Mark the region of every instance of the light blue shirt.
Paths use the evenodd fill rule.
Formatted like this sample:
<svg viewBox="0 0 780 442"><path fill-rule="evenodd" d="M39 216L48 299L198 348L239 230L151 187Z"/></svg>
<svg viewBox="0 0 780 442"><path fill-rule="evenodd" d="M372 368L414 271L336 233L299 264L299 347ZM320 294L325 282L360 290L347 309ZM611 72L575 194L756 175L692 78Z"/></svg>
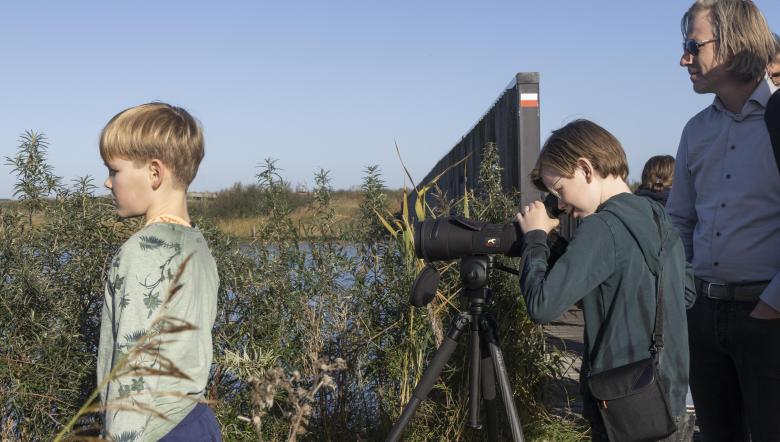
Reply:
<svg viewBox="0 0 780 442"><path fill-rule="evenodd" d="M666 207L681 236L689 260L697 277L715 283L733 283L771 281L761 296L761 300L780 311L780 177L764 119L765 107L775 88L766 78L758 86L739 113L735 114L727 110L719 98L689 121L683 131L676 159L673 187Z"/></svg>

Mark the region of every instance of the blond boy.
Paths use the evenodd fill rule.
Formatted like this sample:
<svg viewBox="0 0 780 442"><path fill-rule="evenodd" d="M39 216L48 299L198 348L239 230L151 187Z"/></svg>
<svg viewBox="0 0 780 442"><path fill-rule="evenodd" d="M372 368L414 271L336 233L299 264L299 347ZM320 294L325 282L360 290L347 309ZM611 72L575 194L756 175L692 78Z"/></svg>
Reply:
<svg viewBox="0 0 780 442"><path fill-rule="evenodd" d="M209 408L198 401L203 398L212 359L212 329L216 314L218 279L216 266L203 235L190 222L186 201L186 189L195 176L205 151L202 130L194 118L183 109L163 103L148 103L125 110L113 117L102 131L99 150L109 173L104 185L110 190L118 215L123 218L145 216L145 226L126 241L114 257L108 271L102 320L97 372L102 401L105 407L104 435L112 439L126 441L191 440L191 436L198 435L200 440L219 440L219 426ZM160 321L165 317L186 321L194 330L165 334L173 322ZM182 272L178 280L182 288L169 298L175 276L181 268ZM146 342L148 347L144 352L131 351L138 342ZM173 367L183 374L172 375Z"/></svg>

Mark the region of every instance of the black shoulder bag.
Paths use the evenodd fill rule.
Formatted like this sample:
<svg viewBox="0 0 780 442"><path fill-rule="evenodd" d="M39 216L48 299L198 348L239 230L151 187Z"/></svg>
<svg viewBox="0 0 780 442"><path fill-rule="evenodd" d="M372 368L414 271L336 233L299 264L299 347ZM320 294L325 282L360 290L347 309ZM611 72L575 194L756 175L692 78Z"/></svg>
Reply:
<svg viewBox="0 0 780 442"><path fill-rule="evenodd" d="M592 395L598 402L598 406L610 441L651 441L663 438L675 432L676 425L670 411L669 403L660 378L660 355L663 348L663 282L664 240L657 214L653 214L661 236L660 266L657 273L650 270L656 277L656 304L655 322L651 337L650 357L630 364L603 371L589 376L588 383Z"/></svg>

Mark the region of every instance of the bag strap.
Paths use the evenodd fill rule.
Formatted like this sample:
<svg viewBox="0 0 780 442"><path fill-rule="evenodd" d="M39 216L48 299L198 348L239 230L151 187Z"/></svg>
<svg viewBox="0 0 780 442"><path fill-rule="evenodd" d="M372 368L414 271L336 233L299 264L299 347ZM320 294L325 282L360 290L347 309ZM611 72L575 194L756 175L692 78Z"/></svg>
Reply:
<svg viewBox="0 0 780 442"><path fill-rule="evenodd" d="M650 272L656 276L656 308L654 326L651 335L651 345L650 350L654 357L658 353L664 348L663 329L663 301L664 297L663 288L663 270L665 254L665 240L657 211L651 209L653 213L653 218L659 233L660 248L659 252L659 266L657 272L653 270L652 266L648 262L647 257L643 256ZM621 218L614 213L608 210L603 210L618 220L626 229L629 234L635 241L641 251L641 245L636 237ZM651 205L656 203L650 202Z"/></svg>
<svg viewBox="0 0 780 442"><path fill-rule="evenodd" d="M654 330L651 338L652 342L651 352L660 353L664 346L663 333L663 317L664 295L663 272L665 256L665 251L664 247L665 243L659 219L657 212L653 211L653 217L658 229L660 242L659 258L660 264L658 272L656 276L657 285L656 290L656 310Z"/></svg>

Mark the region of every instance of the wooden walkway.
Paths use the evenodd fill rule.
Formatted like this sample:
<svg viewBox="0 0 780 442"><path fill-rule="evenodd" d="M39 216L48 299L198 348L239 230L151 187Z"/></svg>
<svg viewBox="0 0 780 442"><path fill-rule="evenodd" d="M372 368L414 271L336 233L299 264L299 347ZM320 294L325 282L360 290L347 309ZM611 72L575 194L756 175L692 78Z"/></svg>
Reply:
<svg viewBox="0 0 780 442"><path fill-rule="evenodd" d="M544 326L548 347L552 353L557 353L563 366L563 376L559 383L548 395L550 406L554 414L566 419L582 421L582 400L579 390L579 381L581 360L584 349L583 336L584 325L582 311L574 308L567 311L554 321Z"/></svg>

